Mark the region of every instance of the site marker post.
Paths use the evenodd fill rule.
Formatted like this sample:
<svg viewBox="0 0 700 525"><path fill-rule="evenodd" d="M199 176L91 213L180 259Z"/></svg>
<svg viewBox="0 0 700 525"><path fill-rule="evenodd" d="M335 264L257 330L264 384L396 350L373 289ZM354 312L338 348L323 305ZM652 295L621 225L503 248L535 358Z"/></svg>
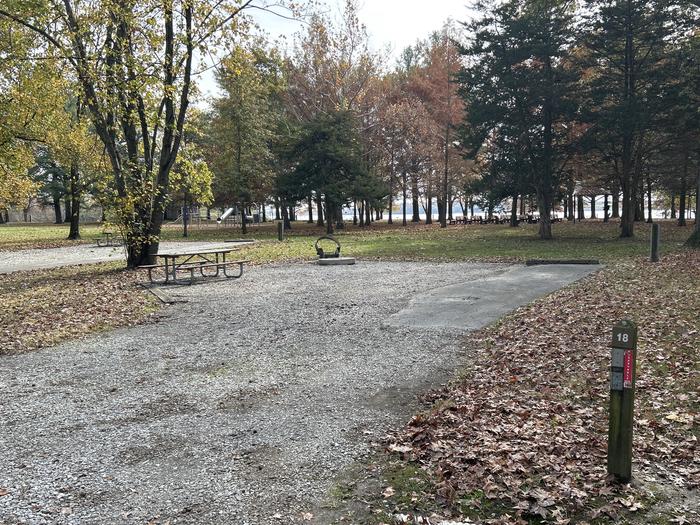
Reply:
<svg viewBox="0 0 700 525"><path fill-rule="evenodd" d="M284 223L282 222L278 222L277 226L278 230L278 239L279 241L283 241L284 239Z"/></svg>
<svg viewBox="0 0 700 525"><path fill-rule="evenodd" d="M660 231L660 226L657 222L652 225L651 235L650 258L651 262L658 262L659 260Z"/></svg>
<svg viewBox="0 0 700 525"><path fill-rule="evenodd" d="M617 481L626 482L631 480L633 422L633 415L636 373L637 341L637 327L635 323L627 319L614 325L612 332L612 345L610 376L610 399L607 468L609 474L614 476Z"/></svg>

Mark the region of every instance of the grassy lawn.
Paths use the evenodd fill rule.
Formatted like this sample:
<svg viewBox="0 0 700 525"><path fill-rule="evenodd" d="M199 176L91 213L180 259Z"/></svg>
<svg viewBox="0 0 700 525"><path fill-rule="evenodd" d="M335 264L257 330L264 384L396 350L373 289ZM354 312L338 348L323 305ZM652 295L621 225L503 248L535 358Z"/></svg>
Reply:
<svg viewBox="0 0 700 525"><path fill-rule="evenodd" d="M606 262L648 254L650 226L642 223L637 226L637 236L633 239L619 239L618 225L613 223L589 222L579 224L561 223L555 225L555 240L543 241L537 239L537 225L524 225L518 228L511 228L505 225L482 225L454 226L444 229L434 226L413 225L405 228L383 225L365 229L350 227L336 236L342 246L342 254L365 259L465 261L505 261L520 262L530 259L597 259ZM258 228L247 235L262 242L245 250L246 256L257 262L280 260L301 260L314 258L313 243L322 231L298 224L283 243L273 240L272 228ZM668 221L662 225L662 250L667 253L678 250L691 234L692 226L681 228ZM192 239L208 240L240 237L240 231L221 230L212 232L203 230L193 233ZM169 231L163 237L168 238L175 232Z"/></svg>
<svg viewBox="0 0 700 525"><path fill-rule="evenodd" d="M410 225L405 228L379 223L365 230L351 225L337 235L344 254L361 258L374 258L404 260L444 260L521 261L532 258L553 259L598 259L607 262L648 253L649 224L637 224L637 238L624 240L618 238L618 224L590 221L576 224L558 222L554 227L555 240L547 241L537 239L537 225L527 225L512 229L506 225L482 225L452 226L442 230L438 226ZM302 223L295 223L285 242L276 242L276 227L272 222L264 225L252 225L246 237L259 240L260 244L246 250L247 256L257 262L312 259L315 255L312 242L323 233L321 229ZM13 250L30 247L66 246L72 242L64 240L68 230L64 225L22 226L0 226L0 250ZM678 249L690 235L693 226L679 228L673 221L662 222L662 250L667 253ZM221 241L243 237L239 228L208 227L199 229L193 228L189 237L190 241ZM99 225L84 225L82 242L94 243L102 230ZM163 240L182 240L181 226L167 226L162 233Z"/></svg>
<svg viewBox="0 0 700 525"><path fill-rule="evenodd" d="M46 248L64 246L79 243L95 243L102 230L102 226L97 224L89 224L81 225L81 241L68 241L69 226L65 224L6 224L0 226L0 250L16 250L34 248Z"/></svg>

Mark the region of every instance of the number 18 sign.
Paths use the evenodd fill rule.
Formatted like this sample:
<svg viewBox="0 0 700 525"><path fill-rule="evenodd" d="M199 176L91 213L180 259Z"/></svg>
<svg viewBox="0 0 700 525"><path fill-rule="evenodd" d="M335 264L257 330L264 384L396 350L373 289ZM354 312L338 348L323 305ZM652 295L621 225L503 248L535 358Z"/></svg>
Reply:
<svg viewBox="0 0 700 525"><path fill-rule="evenodd" d="M637 338L637 333L636 326L631 321L623 321L613 326L612 338L612 342L611 346L614 348L631 349L636 348Z"/></svg>

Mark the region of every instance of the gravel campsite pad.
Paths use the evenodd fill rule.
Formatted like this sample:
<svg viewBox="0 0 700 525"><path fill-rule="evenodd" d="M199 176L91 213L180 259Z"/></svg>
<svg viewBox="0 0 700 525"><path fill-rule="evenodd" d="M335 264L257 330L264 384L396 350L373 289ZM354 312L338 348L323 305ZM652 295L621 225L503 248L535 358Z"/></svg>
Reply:
<svg viewBox="0 0 700 525"><path fill-rule="evenodd" d="M319 267L311 264L253 267L240 280L215 282L189 287L168 288L168 293L188 302L173 305L157 323L116 331L33 353L0 359L0 393L2 400L0 435L0 523L118 524L155 523L257 524L292 523L312 519L307 511L326 497L336 475L367 452L371 442L408 418L417 407L416 395L447 380L465 358L460 346L461 329L418 326L390 320L403 309L418 308L425 313L425 302L441 301L434 291L444 286L455 308L473 307L473 292L463 285L459 292L471 298L460 307L455 284L505 281L513 293L500 293L498 299L507 310L581 277L596 268L530 269L497 264L361 263L353 267ZM549 284L538 286L533 279L507 279L514 271L544 274Z"/></svg>

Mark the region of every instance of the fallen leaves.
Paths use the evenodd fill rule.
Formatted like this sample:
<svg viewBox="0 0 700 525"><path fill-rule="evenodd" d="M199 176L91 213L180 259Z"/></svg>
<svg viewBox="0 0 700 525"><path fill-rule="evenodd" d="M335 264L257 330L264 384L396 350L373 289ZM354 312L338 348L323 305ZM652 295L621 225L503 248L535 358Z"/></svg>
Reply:
<svg viewBox="0 0 700 525"><path fill-rule="evenodd" d="M147 291L137 285L144 277L136 272L117 269L117 264L109 263L48 270L40 270L0 275L0 303L4 304L0 317L0 355L27 351L53 345L63 340L114 327L132 325L140 322L159 307Z"/></svg>
<svg viewBox="0 0 700 525"><path fill-rule="evenodd" d="M389 451L400 456L400 461L413 461L429 474L448 514L454 515L457 501L471 500L470 508L496 523L519 523L531 518L562 524L605 516L615 520L622 514L646 509L637 488L609 483L606 470L607 414L609 391L610 330L615 321L630 317L638 323L640 332L634 455L634 475L661 478L686 491L700 487L700 451L697 441L700 399L698 313L700 309L700 253L683 252L665 257L662 263L652 264L640 259L616 264L587 279L515 312L496 326L471 336L468 343L476 360L462 381L432 395L436 409L418 415L386 444Z"/></svg>

